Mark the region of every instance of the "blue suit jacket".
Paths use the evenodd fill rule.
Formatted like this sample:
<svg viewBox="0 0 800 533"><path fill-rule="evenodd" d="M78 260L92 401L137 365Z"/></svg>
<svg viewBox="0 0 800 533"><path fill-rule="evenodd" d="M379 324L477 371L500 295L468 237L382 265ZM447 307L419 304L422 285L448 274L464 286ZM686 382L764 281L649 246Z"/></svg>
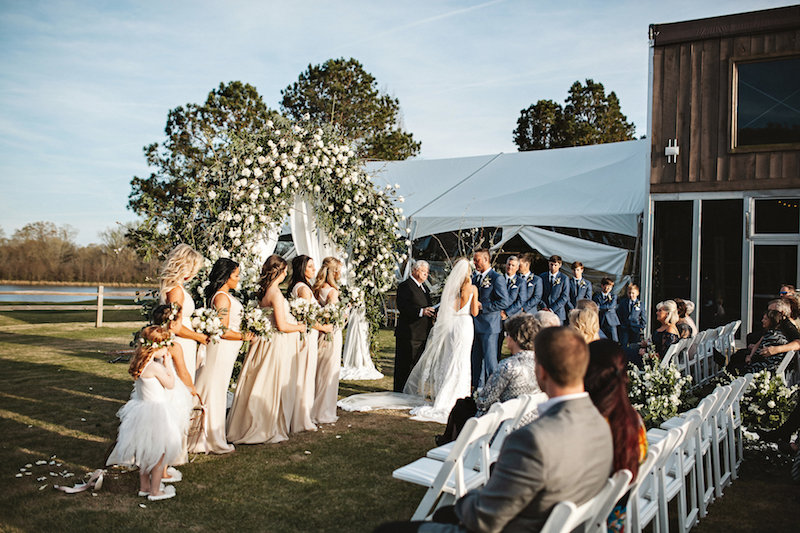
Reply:
<svg viewBox="0 0 800 533"><path fill-rule="evenodd" d="M521 312L527 297L527 282L521 275L516 274L513 279L513 283L505 276L508 292L510 302L509 306L505 310L507 316L510 317Z"/></svg>
<svg viewBox="0 0 800 533"><path fill-rule="evenodd" d="M527 313L533 314L539 310L539 306L541 302L543 293L543 287L542 280L537 276L530 272L527 280L525 290L526 290L525 299L523 302L523 310Z"/></svg>
<svg viewBox="0 0 800 533"><path fill-rule="evenodd" d="M566 311L565 306L569 300L570 288L569 279L563 272L558 272L555 284L551 286L550 279L550 271L539 274L543 287L542 304L553 312L561 319L562 323L566 321Z"/></svg>
<svg viewBox="0 0 800 533"><path fill-rule="evenodd" d="M580 285L574 278L570 278L570 298L566 308L570 310L575 308L578 300L585 299L592 299L593 295L592 285L590 281L584 278L580 279Z"/></svg>
<svg viewBox="0 0 800 533"><path fill-rule="evenodd" d="M477 271L473 273L472 282L478 289L478 298L483 307L474 320L475 334L496 334L502 332L502 321L500 312L509 307L510 301L505 276L498 273L491 268L482 283L477 282L481 275Z"/></svg>
<svg viewBox="0 0 800 533"><path fill-rule="evenodd" d="M641 300L636 300L633 309L630 309L630 299L626 297L619 299L619 302L617 312L621 325L639 331L646 329L646 318L642 312Z"/></svg>
<svg viewBox="0 0 800 533"><path fill-rule="evenodd" d="M617 296L612 292L609 296L609 298L604 297L602 293L599 292L594 295L593 300L599 305L599 316L601 328L604 324L610 326L615 327L620 325L620 320L617 315Z"/></svg>

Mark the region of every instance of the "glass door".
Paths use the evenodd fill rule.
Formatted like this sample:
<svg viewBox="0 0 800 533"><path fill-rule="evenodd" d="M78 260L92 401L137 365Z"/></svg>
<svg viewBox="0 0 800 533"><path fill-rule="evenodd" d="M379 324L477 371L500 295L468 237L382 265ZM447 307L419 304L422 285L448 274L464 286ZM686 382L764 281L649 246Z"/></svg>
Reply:
<svg viewBox="0 0 800 533"><path fill-rule="evenodd" d="M779 289L782 284L796 284L798 269L798 244L755 244L753 252L753 275L752 286L753 290L752 321L753 330L760 330L760 320L770 300L774 299L779 297Z"/></svg>

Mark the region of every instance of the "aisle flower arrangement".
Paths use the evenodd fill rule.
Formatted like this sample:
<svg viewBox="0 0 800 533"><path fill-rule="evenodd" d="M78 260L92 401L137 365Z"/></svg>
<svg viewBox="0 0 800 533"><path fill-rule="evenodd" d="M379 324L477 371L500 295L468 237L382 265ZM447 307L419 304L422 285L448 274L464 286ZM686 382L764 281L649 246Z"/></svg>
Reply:
<svg viewBox="0 0 800 533"><path fill-rule="evenodd" d="M644 356L644 366L641 370L631 364L628 371L629 383L629 397L633 406L641 416L648 428L656 427L676 415L682 404L682 396L691 383L691 376L682 376L676 365L672 363L665 367L660 367L660 359L651 352Z"/></svg>

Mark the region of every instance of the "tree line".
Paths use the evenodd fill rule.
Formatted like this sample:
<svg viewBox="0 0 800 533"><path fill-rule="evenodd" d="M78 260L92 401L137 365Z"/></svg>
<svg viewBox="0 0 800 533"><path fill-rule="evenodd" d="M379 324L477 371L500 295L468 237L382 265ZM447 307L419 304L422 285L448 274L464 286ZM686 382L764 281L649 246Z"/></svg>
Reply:
<svg viewBox="0 0 800 533"><path fill-rule="evenodd" d="M75 243L77 231L69 225L59 226L51 222L36 221L14 231L8 239L0 228L0 279L19 281L86 282L109 283L142 283L157 276L158 263L141 260L125 235L130 228L122 226L107 229L100 234L101 243L82 246Z"/></svg>

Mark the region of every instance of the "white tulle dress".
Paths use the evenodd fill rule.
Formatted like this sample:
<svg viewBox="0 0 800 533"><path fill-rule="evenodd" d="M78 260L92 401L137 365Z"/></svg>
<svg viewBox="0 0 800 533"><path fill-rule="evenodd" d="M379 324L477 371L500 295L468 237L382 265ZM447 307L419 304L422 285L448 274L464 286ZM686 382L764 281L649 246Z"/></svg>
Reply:
<svg viewBox="0 0 800 533"><path fill-rule="evenodd" d="M156 377L140 378L135 381L131 398L117 413L121 421L118 432L117 442L107 461L107 465L135 465L147 473L164 458L164 464L177 464L180 460L182 452L182 438L167 400L167 391ZM160 364L150 361L146 367L151 364Z"/></svg>

